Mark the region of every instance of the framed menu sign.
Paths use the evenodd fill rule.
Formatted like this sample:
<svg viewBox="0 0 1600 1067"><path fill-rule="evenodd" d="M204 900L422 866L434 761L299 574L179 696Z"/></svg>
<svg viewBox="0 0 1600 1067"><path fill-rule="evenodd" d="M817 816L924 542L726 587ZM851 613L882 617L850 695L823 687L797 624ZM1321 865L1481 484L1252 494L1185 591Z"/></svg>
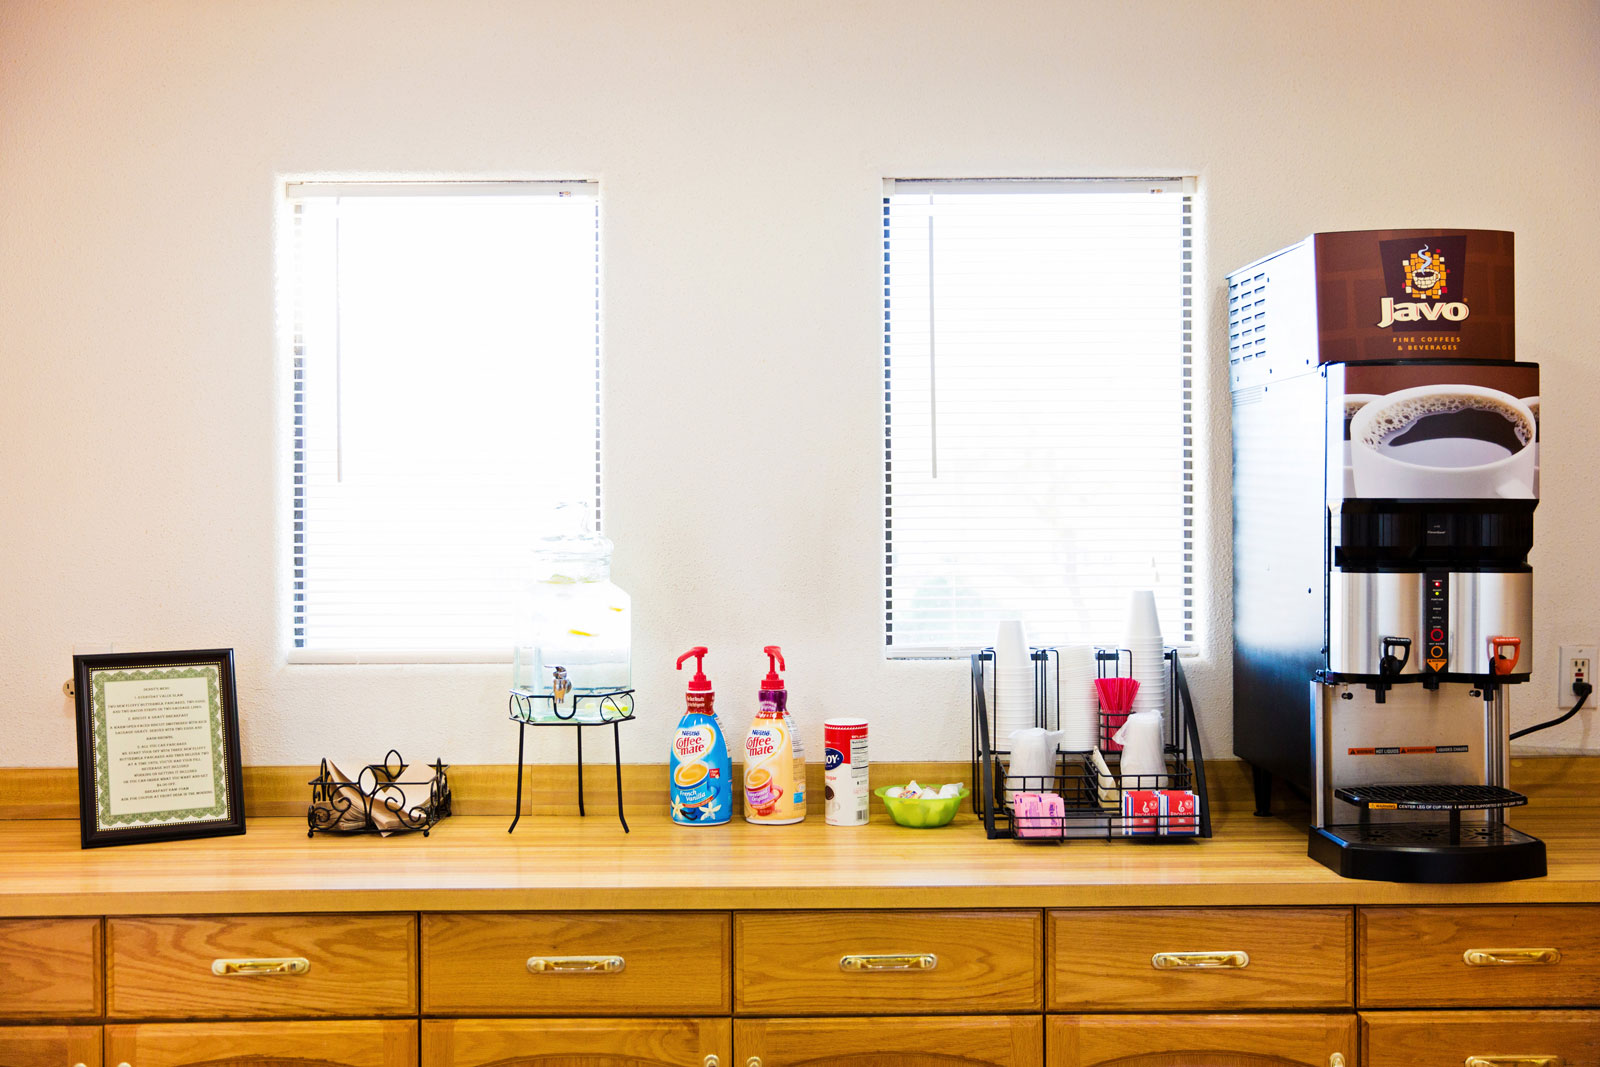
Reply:
<svg viewBox="0 0 1600 1067"><path fill-rule="evenodd" d="M161 840L242 834L245 830L232 649L74 656L82 847L87 848Z"/></svg>

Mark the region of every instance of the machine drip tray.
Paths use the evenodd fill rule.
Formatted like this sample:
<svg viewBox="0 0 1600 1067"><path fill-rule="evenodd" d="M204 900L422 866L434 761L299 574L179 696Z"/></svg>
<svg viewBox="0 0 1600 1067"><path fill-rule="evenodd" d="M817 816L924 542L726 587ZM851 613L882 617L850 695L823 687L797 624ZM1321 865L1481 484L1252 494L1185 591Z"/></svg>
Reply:
<svg viewBox="0 0 1600 1067"><path fill-rule="evenodd" d="M1337 798L1355 806L1370 809L1453 811L1509 808L1527 804L1526 796L1503 787L1480 785L1433 784L1429 785L1378 785L1342 787L1334 791Z"/></svg>
<svg viewBox="0 0 1600 1067"><path fill-rule="evenodd" d="M1371 823L1314 827L1310 829L1308 855L1344 877L1410 883L1456 883L1509 881L1543 876L1547 873L1545 846L1542 841L1502 824L1461 824L1454 818L1448 822Z"/></svg>

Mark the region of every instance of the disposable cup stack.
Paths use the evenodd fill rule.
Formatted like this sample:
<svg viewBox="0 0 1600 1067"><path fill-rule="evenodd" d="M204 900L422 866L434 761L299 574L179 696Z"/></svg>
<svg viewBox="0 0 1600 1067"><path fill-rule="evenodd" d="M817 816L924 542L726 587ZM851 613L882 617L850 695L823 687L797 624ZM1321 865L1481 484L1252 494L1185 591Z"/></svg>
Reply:
<svg viewBox="0 0 1600 1067"><path fill-rule="evenodd" d="M1005 749L1009 748L1009 736L1015 731L1039 725L1036 721L1035 673L1023 623L1015 620L1000 623L995 648L993 697L995 702L995 727L994 748Z"/></svg>
<svg viewBox="0 0 1600 1067"><path fill-rule="evenodd" d="M1060 747L1073 752L1087 751L1097 746L1099 729L1099 707L1094 681L1096 674L1096 662L1093 647L1085 646L1063 646L1058 650L1060 674L1058 720L1060 729L1065 732Z"/></svg>
<svg viewBox="0 0 1600 1067"><path fill-rule="evenodd" d="M1131 712L1156 711L1164 715L1169 707L1169 675L1153 590L1139 590L1132 593L1124 646L1131 654L1130 675L1141 683L1131 708Z"/></svg>

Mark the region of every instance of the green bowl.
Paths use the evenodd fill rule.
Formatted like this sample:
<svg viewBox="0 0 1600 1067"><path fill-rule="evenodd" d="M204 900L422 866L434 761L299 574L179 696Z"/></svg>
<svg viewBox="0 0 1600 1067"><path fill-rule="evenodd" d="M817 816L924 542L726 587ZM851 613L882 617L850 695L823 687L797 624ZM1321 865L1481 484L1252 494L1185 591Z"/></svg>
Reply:
<svg viewBox="0 0 1600 1067"><path fill-rule="evenodd" d="M897 786L885 786L874 790L895 822L901 826L913 828L932 828L945 826L952 821L963 800L970 795L970 790L963 786L957 796L942 798L911 798L891 797L886 795L887 790Z"/></svg>

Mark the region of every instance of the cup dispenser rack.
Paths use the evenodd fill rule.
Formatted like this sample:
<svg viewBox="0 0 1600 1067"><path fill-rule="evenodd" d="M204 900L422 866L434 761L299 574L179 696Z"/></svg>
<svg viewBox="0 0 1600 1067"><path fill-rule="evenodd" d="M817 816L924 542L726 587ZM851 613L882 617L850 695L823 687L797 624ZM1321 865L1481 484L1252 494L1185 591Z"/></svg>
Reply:
<svg viewBox="0 0 1600 1067"><path fill-rule="evenodd" d="M1056 751L1053 773L1042 775L1010 775L1010 751L999 747L995 715L996 659L993 647L972 654L971 671L973 809L983 823L987 837L1057 843L1072 839L1138 840L1156 842L1177 842L1213 836L1202 751L1192 698L1177 652L1169 648L1163 653L1169 676L1169 704L1163 715L1165 774L1121 775L1119 753L1104 750L1113 728L1103 710L1097 735L1103 740L1097 751ZM1030 652L1034 678L1034 726L1059 729L1060 659L1057 648L1038 648ZM1124 795L1146 791L1171 791L1193 795L1193 812L1163 808L1148 814L1124 814ZM1060 814L1018 813L1013 799L1019 794L1054 795L1061 798ZM1126 649L1102 648L1095 651L1097 676L1114 678L1132 658Z"/></svg>

